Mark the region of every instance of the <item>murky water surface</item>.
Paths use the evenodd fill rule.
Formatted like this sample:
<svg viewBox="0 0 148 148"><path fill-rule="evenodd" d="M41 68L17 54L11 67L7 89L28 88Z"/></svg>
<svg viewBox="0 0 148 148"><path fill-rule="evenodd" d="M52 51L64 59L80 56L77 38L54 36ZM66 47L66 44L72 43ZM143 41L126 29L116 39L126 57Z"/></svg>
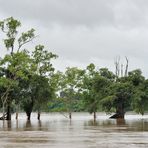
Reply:
<svg viewBox="0 0 148 148"><path fill-rule="evenodd" d="M33 112L31 122L26 121L26 117L25 114L19 114L19 118L17 122L15 119L15 115L12 116L12 121L10 122L4 121L0 121L0 148L148 148L148 115L143 116L137 115L126 115L125 120L118 120L108 119L109 116L107 116L104 114L98 113L97 120L94 124L94 122L91 115L86 113L74 113L72 121L70 121L61 114L54 114L56 113L48 114L41 114L41 121L37 121L35 112L34 114Z"/></svg>

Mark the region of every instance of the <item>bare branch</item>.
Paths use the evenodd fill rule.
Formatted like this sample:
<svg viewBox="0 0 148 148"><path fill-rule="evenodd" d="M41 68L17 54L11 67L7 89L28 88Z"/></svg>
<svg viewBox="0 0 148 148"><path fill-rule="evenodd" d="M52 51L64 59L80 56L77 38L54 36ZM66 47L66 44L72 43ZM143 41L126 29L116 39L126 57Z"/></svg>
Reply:
<svg viewBox="0 0 148 148"><path fill-rule="evenodd" d="M128 63L129 61L127 57L125 57L126 61L126 67L125 72L125 76L127 76L128 72Z"/></svg>
<svg viewBox="0 0 148 148"><path fill-rule="evenodd" d="M123 64L121 64L121 77L123 77Z"/></svg>
<svg viewBox="0 0 148 148"><path fill-rule="evenodd" d="M35 36L27 40L21 44L19 42L19 48L18 46L17 52L19 52L19 51L23 45L24 45L30 42L38 36Z"/></svg>
<svg viewBox="0 0 148 148"><path fill-rule="evenodd" d="M120 57L117 57L115 60L115 73L116 77L119 77L120 75Z"/></svg>

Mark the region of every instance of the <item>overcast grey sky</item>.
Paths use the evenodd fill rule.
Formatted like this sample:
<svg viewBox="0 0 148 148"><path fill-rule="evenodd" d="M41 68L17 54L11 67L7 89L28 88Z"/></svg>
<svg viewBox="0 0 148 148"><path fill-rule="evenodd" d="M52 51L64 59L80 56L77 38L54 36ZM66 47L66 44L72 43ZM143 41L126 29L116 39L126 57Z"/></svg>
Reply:
<svg viewBox="0 0 148 148"><path fill-rule="evenodd" d="M26 29L35 28L36 32L40 36L31 44L44 44L46 48L55 53L59 55L59 58L56 60L55 65L57 69L62 70L66 67L71 66L86 67L89 63L93 62L97 67L107 67L112 70L114 70L114 61L115 57L120 56L124 63L124 58L126 55L129 59L129 65L130 69L141 68L145 76L148 76L147 60L148 54L148 0L25 0L23 1L19 0L0 0L0 20L12 16L18 19L22 22L22 28ZM0 52L2 56L5 53L0 45ZM0 39L2 37L0 33Z"/></svg>

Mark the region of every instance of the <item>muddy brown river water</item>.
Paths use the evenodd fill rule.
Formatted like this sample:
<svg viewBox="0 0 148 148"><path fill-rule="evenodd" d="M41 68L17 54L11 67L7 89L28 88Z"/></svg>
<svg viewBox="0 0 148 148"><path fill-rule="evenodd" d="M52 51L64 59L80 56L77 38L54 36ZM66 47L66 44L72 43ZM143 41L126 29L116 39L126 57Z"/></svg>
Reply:
<svg viewBox="0 0 148 148"><path fill-rule="evenodd" d="M41 122L36 119L37 114L33 113L30 122L26 121L26 117L25 114L21 113L17 122L15 119L15 115L12 115L12 121L10 122L4 121L0 121L0 148L148 148L148 115L141 116L139 115L131 115L129 114L125 116L125 120L118 120L108 119L109 116L101 113L97 113L97 121L94 123L90 114L86 113L74 113L73 116L72 121L70 121L61 114L57 113L41 114Z"/></svg>

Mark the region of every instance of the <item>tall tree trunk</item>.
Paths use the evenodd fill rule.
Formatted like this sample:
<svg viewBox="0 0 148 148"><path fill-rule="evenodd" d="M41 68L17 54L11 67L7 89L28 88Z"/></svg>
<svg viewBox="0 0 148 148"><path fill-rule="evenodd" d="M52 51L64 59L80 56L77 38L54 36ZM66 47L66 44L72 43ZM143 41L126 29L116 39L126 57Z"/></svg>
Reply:
<svg viewBox="0 0 148 148"><path fill-rule="evenodd" d="M109 118L114 118L115 119L120 118L124 119L125 112L124 109L124 104L122 98L119 103L117 105L116 109L116 113L112 116Z"/></svg>
<svg viewBox="0 0 148 148"><path fill-rule="evenodd" d="M16 105L16 120L18 120L18 117L19 105Z"/></svg>
<svg viewBox="0 0 148 148"><path fill-rule="evenodd" d="M16 120L18 120L18 112L16 112Z"/></svg>
<svg viewBox="0 0 148 148"><path fill-rule="evenodd" d="M70 121L72 118L72 114L73 113L69 112L69 117Z"/></svg>
<svg viewBox="0 0 148 148"><path fill-rule="evenodd" d="M40 111L38 111L38 114L37 119L40 120Z"/></svg>
<svg viewBox="0 0 148 148"><path fill-rule="evenodd" d="M125 125L126 123L125 124L125 119L123 118L117 118L116 120L116 124L119 125Z"/></svg>
<svg viewBox="0 0 148 148"><path fill-rule="evenodd" d="M8 130L11 130L12 127L10 119L8 122L7 120L7 126Z"/></svg>
<svg viewBox="0 0 148 148"><path fill-rule="evenodd" d="M16 129L20 128L19 127L18 120L16 120Z"/></svg>
<svg viewBox="0 0 148 148"><path fill-rule="evenodd" d="M33 108L33 103L34 105L33 100L33 98L30 104L29 103L26 109L27 120L30 121L31 115Z"/></svg>
<svg viewBox="0 0 148 148"><path fill-rule="evenodd" d="M95 122L96 120L96 112L93 112L94 120Z"/></svg>
<svg viewBox="0 0 148 148"><path fill-rule="evenodd" d="M31 116L31 112L26 112L27 116L27 120L30 121Z"/></svg>
<svg viewBox="0 0 148 148"><path fill-rule="evenodd" d="M8 103L7 110L6 120L11 120L11 110L10 103Z"/></svg>
<svg viewBox="0 0 148 148"><path fill-rule="evenodd" d="M4 121L5 119L5 104L3 102L3 116L2 117Z"/></svg>
<svg viewBox="0 0 148 148"><path fill-rule="evenodd" d="M120 118L124 119L124 115L125 115L123 103L120 103L117 108L116 113L117 115L118 113L118 118Z"/></svg>
<svg viewBox="0 0 148 148"><path fill-rule="evenodd" d="M26 128L30 128L32 125L31 126L31 122L32 121L28 120L26 122Z"/></svg>

